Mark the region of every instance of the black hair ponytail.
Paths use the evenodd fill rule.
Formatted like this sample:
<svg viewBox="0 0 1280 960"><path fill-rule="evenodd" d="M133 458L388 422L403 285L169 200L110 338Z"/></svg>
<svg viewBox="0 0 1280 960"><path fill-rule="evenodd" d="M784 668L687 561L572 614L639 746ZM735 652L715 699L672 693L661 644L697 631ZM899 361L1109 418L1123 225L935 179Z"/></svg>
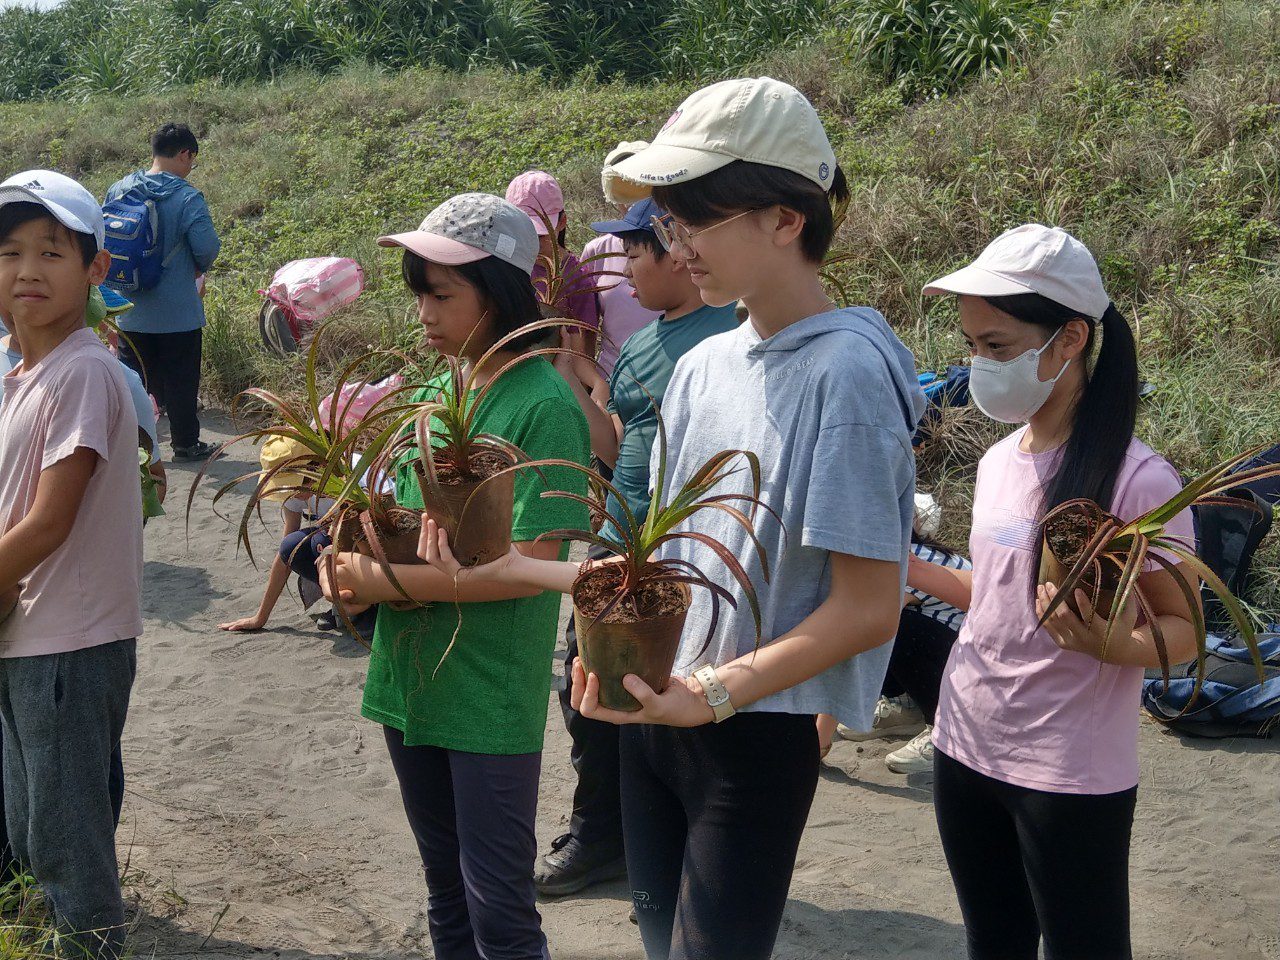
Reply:
<svg viewBox="0 0 1280 960"><path fill-rule="evenodd" d="M1055 474L1045 483L1043 505L1045 512L1073 499L1087 499L1110 511L1116 482L1135 429L1139 386L1136 344L1128 323L1112 303L1098 322L1037 294L1022 294L1013 296L984 298L994 307L1022 321L1050 328L1054 333L1071 320L1083 320L1089 324L1089 335L1082 357L1090 356L1100 326L1102 341L1074 408L1071 431Z"/></svg>

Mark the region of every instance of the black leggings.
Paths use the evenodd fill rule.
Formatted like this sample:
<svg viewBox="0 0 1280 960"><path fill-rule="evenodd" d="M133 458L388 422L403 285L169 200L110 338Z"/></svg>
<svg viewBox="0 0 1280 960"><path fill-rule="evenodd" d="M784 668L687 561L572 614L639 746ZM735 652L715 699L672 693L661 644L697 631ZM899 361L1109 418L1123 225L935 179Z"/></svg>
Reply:
<svg viewBox="0 0 1280 960"><path fill-rule="evenodd" d="M799 844L818 781L819 755L814 716L760 712L739 714L719 724L683 729L649 725L623 726L620 739L622 813L628 877L648 960L768 960L782 919Z"/></svg>
<svg viewBox="0 0 1280 960"><path fill-rule="evenodd" d="M1137 787L1113 794L1093 795L1054 793L1024 788L993 779L935 749L934 805L942 842L965 923L970 960L1035 960L1042 935L1045 960L1130 960L1128 858Z"/></svg>

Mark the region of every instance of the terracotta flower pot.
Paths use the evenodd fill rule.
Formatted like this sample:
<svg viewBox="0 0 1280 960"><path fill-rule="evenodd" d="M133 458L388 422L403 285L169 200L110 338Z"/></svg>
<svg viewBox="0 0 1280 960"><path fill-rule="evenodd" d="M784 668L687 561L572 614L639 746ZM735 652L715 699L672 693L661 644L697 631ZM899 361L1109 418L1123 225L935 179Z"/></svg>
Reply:
<svg viewBox="0 0 1280 960"><path fill-rule="evenodd" d="M621 683L626 674L636 674L658 693L664 692L669 683L691 599L689 586L678 583L684 601L683 608L679 613L632 622L598 623L580 610L575 599L573 612L580 653L587 671L598 675L600 682L599 701L606 708L628 712L640 710L640 705Z"/></svg>
<svg viewBox="0 0 1280 960"><path fill-rule="evenodd" d="M488 480L439 484L440 496L436 496L423 477L420 465L415 464L426 510L446 531L453 554L462 566L469 567L491 562L504 556L510 551L514 493L514 473L507 472Z"/></svg>
<svg viewBox="0 0 1280 960"><path fill-rule="evenodd" d="M1078 508L1050 519L1044 528L1041 539L1041 556L1038 575L1038 584L1052 583L1060 587L1076 563L1086 543L1080 542L1080 531L1087 529L1089 536L1108 518L1107 514L1095 505L1082 503ZM1108 617L1115 599L1120 570L1113 563L1101 562L1101 583L1094 571L1086 571L1080 579L1077 589L1083 590L1086 596L1092 599L1100 616ZM1075 537L1069 537L1072 549L1065 550L1060 546L1063 527L1075 527ZM1082 616L1074 591L1064 602L1078 616Z"/></svg>

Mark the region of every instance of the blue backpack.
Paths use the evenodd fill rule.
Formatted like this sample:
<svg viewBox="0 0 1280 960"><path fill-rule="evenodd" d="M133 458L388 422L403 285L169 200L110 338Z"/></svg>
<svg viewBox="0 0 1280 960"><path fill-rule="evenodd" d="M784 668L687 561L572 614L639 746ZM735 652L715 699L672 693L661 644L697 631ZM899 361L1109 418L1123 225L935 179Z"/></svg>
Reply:
<svg viewBox="0 0 1280 960"><path fill-rule="evenodd" d="M163 239L156 202L135 186L119 197L104 204L105 246L112 258L112 266L104 284L122 293L133 293L153 289L159 283L164 270L177 248L162 260Z"/></svg>
<svg viewBox="0 0 1280 960"><path fill-rule="evenodd" d="M1186 709L1195 684L1194 662L1187 669L1188 676L1171 678L1166 691L1163 679L1147 679L1144 683L1142 701L1147 711L1179 732L1195 736L1217 738L1243 736L1270 737L1280 723L1280 633L1271 632L1257 637L1264 664L1265 678L1261 683L1248 650L1220 637L1208 636L1205 680L1195 701Z"/></svg>

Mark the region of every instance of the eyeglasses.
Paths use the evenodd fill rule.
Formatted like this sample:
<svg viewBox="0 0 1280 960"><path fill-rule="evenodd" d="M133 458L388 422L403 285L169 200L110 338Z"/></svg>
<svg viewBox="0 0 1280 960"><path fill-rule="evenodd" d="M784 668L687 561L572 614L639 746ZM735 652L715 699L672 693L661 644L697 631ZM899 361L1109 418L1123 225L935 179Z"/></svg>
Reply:
<svg viewBox="0 0 1280 960"><path fill-rule="evenodd" d="M673 254L678 246L696 256L696 251L693 246L693 240L697 237L753 213L758 212L758 208L747 210L695 231L691 230L683 224L676 221L655 216L650 218L655 232L664 249Z"/></svg>

